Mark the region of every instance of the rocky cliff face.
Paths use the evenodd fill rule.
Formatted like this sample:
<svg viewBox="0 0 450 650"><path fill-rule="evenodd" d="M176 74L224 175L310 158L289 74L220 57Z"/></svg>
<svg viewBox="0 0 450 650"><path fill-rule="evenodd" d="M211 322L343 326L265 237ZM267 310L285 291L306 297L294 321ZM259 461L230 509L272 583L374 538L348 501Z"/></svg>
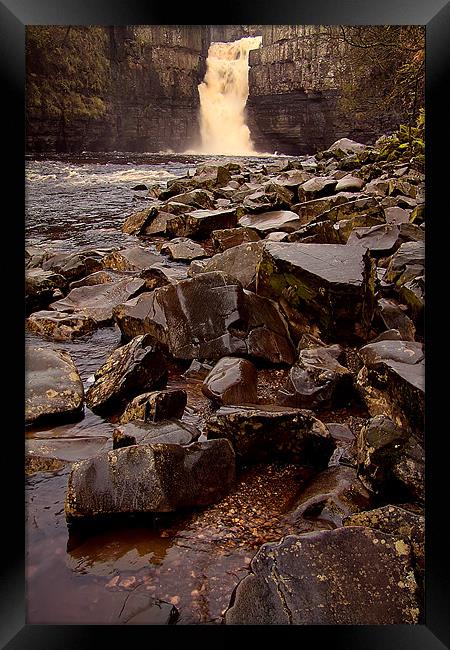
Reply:
<svg viewBox="0 0 450 650"><path fill-rule="evenodd" d="M353 114L349 116L341 111L338 104L339 90L336 72L345 53L345 46L331 35L328 27L291 25L285 26L262 26L262 48L250 52L249 97L247 104L248 123L256 150L291 154L308 153L327 148L332 142L344 136L367 143L372 142L379 136L383 129L395 125L390 116L386 116L383 122L375 124Z"/></svg>

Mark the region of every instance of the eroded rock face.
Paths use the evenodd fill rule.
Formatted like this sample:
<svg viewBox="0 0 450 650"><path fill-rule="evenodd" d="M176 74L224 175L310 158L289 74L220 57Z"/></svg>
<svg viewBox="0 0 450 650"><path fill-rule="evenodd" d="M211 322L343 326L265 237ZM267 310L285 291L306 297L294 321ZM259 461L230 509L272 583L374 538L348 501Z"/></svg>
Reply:
<svg viewBox="0 0 450 650"><path fill-rule="evenodd" d="M95 380L86 393L86 403L92 411L102 414L118 409L124 400L133 398L144 390L160 387L167 382L167 366L162 351L151 336L143 335L135 338L127 344L115 350L95 373Z"/></svg>
<svg viewBox="0 0 450 650"><path fill-rule="evenodd" d="M189 445L199 437L200 433L196 428L181 421L176 419L164 420L154 423L150 421L130 421L115 428L113 432L113 447L118 448L141 444L169 443L172 444Z"/></svg>
<svg viewBox="0 0 450 650"><path fill-rule="evenodd" d="M417 342L389 340L384 340L375 343L371 343L361 348L359 352L364 364L357 377L356 386L361 396L364 400L371 415L386 415L400 426L413 432L419 440L423 440L425 388L425 374L423 345Z"/></svg>
<svg viewBox="0 0 450 650"><path fill-rule="evenodd" d="M66 518L70 521L87 517L120 514L168 512L184 508L211 504L226 495L233 485L235 478L234 452L228 440L212 440L193 444L188 447L172 444L135 445L101 454L91 459L74 464L69 479L65 507Z"/></svg>
<svg viewBox="0 0 450 650"><path fill-rule="evenodd" d="M292 366L286 385L278 392L278 400L280 404L302 408L312 408L329 406L333 404L338 405L348 402L352 396L352 376L349 370L340 364L338 359L342 354L342 349L337 345L324 347L306 348L300 351L297 362Z"/></svg>
<svg viewBox="0 0 450 650"><path fill-rule="evenodd" d="M249 360L229 357L224 357L213 368L203 382L202 390L205 395L212 400L220 404L253 404L257 402L257 372L255 367Z"/></svg>
<svg viewBox="0 0 450 650"><path fill-rule="evenodd" d="M205 432L209 438L225 437L231 442L239 459L243 461L259 461L277 458L325 467L335 445L326 427L308 411L279 406L256 405L236 407L226 406L220 408L206 423Z"/></svg>
<svg viewBox="0 0 450 650"><path fill-rule="evenodd" d="M155 391L144 393L136 397L129 403L120 419L122 424L136 420L156 422L157 421L169 418L181 418L183 414L187 401L187 395L184 390L174 389L166 389L168 390Z"/></svg>
<svg viewBox="0 0 450 650"><path fill-rule="evenodd" d="M26 379L25 402L25 418L26 424L58 419L68 421L79 419L83 411L83 402L84 394L82 382L70 354L64 351L37 347L28 347L26 351Z"/></svg>
<svg viewBox="0 0 450 650"><path fill-rule="evenodd" d="M266 360L272 363L292 363L294 356L293 346L288 333L287 326L275 303L242 289L241 283L221 272L201 273L191 279L144 294L136 299L119 306L115 311L115 318L124 336L129 338L144 333L149 333L166 346L173 356L180 359L216 359L231 355L245 355Z"/></svg>
<svg viewBox="0 0 450 650"><path fill-rule="evenodd" d="M357 439L358 459L358 472L361 479L366 486L375 493L387 498L399 499L411 496L415 499L424 500L424 450L418 442L404 429L399 427L383 414L369 420L366 426L362 428Z"/></svg>
<svg viewBox="0 0 450 650"><path fill-rule="evenodd" d="M356 469L351 467L338 466L325 469L313 478L302 493L289 516L300 533L315 528L336 528L343 526L343 519L351 514L366 510L370 507L372 495L358 478Z"/></svg>
<svg viewBox="0 0 450 650"><path fill-rule="evenodd" d="M403 539L363 527L348 527L338 529L285 537L280 543L263 545L251 562L252 573L241 581L236 589L230 606L225 615L225 624L293 624L297 625L320 624L411 624L419 622L420 608L417 592L417 586L412 569L410 548Z"/></svg>
<svg viewBox="0 0 450 650"><path fill-rule="evenodd" d="M51 309L68 314L81 314L94 320L98 326L107 325L112 322L113 314L113 308L117 305L125 301L138 294L145 289L145 284L144 280L136 278L124 278L126 279L111 283L80 287L71 290L65 298L54 302L50 305Z"/></svg>
<svg viewBox="0 0 450 650"><path fill-rule="evenodd" d="M257 293L277 299L283 298L294 308L314 319L326 336L335 339L340 336L345 339L357 336L364 336L373 315L375 270L373 264L362 249L338 245L265 242L257 276Z"/></svg>
<svg viewBox="0 0 450 650"><path fill-rule="evenodd" d="M67 314L63 312L47 311L40 311L32 313L26 321L26 325L29 331L45 337L60 341L71 340L75 338L89 333L93 331L97 328L97 324L95 320L84 314L78 313Z"/></svg>

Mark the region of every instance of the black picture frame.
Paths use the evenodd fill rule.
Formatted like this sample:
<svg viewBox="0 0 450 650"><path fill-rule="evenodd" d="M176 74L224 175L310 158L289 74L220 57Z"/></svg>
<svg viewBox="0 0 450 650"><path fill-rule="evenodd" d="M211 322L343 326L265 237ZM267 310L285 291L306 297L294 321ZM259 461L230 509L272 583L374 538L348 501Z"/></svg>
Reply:
<svg viewBox="0 0 450 650"><path fill-rule="evenodd" d="M6 250L13 257L4 267L8 298L14 303L11 320L4 306L4 351L13 351L12 362L3 361L3 372L8 384L3 403L4 420L2 466L2 541L4 545L1 567L0 647L10 650L29 649L57 650L93 646L103 642L113 648L132 642L155 643L155 628L116 626L38 626L25 624L24 532L23 429L24 396L23 285L24 202L24 59L24 30L28 24L196 24L203 22L210 24L418 24L426 26L426 181L428 221L427 230L427 306L425 319L427 408L426 413L426 488L426 613L424 626L308 626L292 628L273 626L258 634L258 644L271 647L287 634L294 647L321 646L330 643L334 649L395 650L436 650L450 647L449 562L446 525L447 468L450 455L444 449L448 434L444 426L446 411L446 380L432 382L432 374L446 361L441 357L445 351L444 317L438 310L447 302L440 292L445 257L438 254L442 238L440 220L449 222L449 216L440 203L446 191L445 160L440 154L447 147L449 128L450 4L444 0L292 0L265 0L249 2L231 1L225 5L184 2L180 4L133 0L0 0L0 62L2 77L3 140L9 140L4 155L3 197L13 201L3 210ZM168 626L158 629L158 638L168 645L213 642L216 648L250 642L242 630L232 626ZM14 384L9 378L14 369Z"/></svg>

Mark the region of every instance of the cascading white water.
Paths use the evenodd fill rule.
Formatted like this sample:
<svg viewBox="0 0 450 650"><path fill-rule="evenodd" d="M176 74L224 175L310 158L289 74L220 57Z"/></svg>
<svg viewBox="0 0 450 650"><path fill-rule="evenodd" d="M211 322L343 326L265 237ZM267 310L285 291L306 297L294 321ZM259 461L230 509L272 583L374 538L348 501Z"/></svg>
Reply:
<svg viewBox="0 0 450 650"><path fill-rule="evenodd" d="M201 137L202 141L199 153L234 155L250 155L255 153L251 139L249 129L245 123L245 107L248 96L248 73L249 69L248 60L250 50L259 48L261 43L261 37L250 37L227 43L212 43L208 51L207 68L204 80L199 86L200 103L201 107L200 122Z"/></svg>

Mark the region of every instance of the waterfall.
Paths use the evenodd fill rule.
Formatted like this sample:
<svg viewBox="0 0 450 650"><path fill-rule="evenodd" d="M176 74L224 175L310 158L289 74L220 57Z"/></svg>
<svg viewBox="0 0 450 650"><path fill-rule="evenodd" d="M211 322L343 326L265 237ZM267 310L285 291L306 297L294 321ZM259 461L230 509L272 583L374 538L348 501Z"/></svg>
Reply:
<svg viewBox="0 0 450 650"><path fill-rule="evenodd" d="M259 48L261 41L261 37L250 37L227 43L212 43L208 51L207 68L204 80L199 86L200 103L201 111L200 116L201 146L198 153L234 155L250 155L255 153L250 136L250 132L245 122L245 107L248 96L248 73L249 69L248 60L250 50Z"/></svg>

